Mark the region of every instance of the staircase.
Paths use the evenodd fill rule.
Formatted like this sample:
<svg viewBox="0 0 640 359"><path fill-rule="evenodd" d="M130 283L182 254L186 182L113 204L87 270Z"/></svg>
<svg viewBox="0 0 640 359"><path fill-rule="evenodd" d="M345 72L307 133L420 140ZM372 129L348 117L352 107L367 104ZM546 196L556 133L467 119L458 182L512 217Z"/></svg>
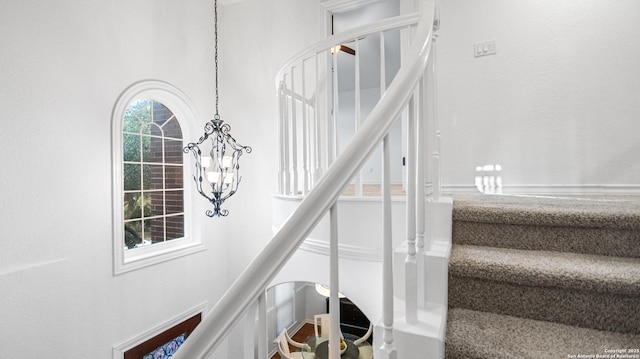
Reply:
<svg viewBox="0 0 640 359"><path fill-rule="evenodd" d="M298 250L326 216L328 223L327 239L323 244L330 267L322 269L323 282L308 274L309 261L285 272L304 276L294 279L330 284L329 307L339 309L340 280L349 284L350 277L366 287L368 298L377 299L377 306L367 314L375 321L375 358L416 358L415 353L436 353L428 357L442 357L442 346L446 269L442 247L444 238L433 238L445 227L450 228L451 201L441 196L440 183L439 131L435 107L436 90L435 49L439 20L434 1L421 0L419 10L368 24L334 35L307 48L283 66L277 75L279 148L278 196L298 201L271 239L213 307L176 353L174 359L209 359L227 337L233 327L242 322L244 353L234 352L234 358L256 357L266 359L271 345L268 331L266 289L277 283L276 278L286 265L296 265ZM380 244L368 243L375 261L359 260L347 270L340 270L341 249L353 249L353 245L339 241L339 200L346 187L354 183L356 196L361 196L363 186L361 167L381 147L379 215ZM354 125L357 129L347 143L341 144L337 135L340 112L338 71L340 67L336 47L347 43L357 50L352 60L358 75L360 61L379 64L380 94L365 120L356 110ZM393 258L394 254L391 187L391 127L402 118L407 124L406 138L405 255L403 272L405 281L403 300L395 300ZM407 45L403 51L399 70L387 78L386 62L387 46L394 34L399 35L398 41ZM330 311L329 358L340 358L339 310ZM432 275L420 275L419 267L430 256L436 257L432 266L440 270ZM438 287L438 308L427 307L423 299L429 297L429 287ZM363 56L359 42L373 41L375 59ZM360 108L361 91L356 74L354 97L355 108ZM360 274L376 272L379 280L366 282ZM426 208L440 208L440 211L426 211ZM345 238L358 238L362 233ZM448 230L446 244L450 243Z"/></svg>
<svg viewBox="0 0 640 359"><path fill-rule="evenodd" d="M531 196L466 195L454 198L453 221L453 244L449 266L448 301L449 312L445 348L446 358L561 358L598 357L640 358L640 229L640 200L630 197L573 197L559 198Z"/></svg>

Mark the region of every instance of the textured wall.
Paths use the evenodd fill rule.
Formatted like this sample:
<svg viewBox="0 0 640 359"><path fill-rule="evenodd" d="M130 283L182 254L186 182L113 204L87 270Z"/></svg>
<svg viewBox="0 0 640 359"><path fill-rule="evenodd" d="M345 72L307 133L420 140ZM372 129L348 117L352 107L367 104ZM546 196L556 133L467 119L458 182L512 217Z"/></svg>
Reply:
<svg viewBox="0 0 640 359"><path fill-rule="evenodd" d="M568 0L507 2L494 0L469 1L449 0L441 2L442 25L439 46L440 121L443 132L443 157L444 183L451 185L472 185L476 165L501 163L505 185L562 185L575 186L598 185L634 185L637 191L640 181L639 139L640 75L637 66L640 61L640 3L633 1L612 2L599 0L577 2ZM497 55L473 58L473 43L485 40L497 40Z"/></svg>
<svg viewBox="0 0 640 359"><path fill-rule="evenodd" d="M0 178L0 192L2 196L0 250L0 345L3 358L112 358L112 347L171 319L204 302L215 302L226 285L226 264L224 242L208 237L203 240L209 250L194 255L114 277L112 273L111 174L111 112L118 96L130 84L147 78L171 82L187 94L200 113L207 113L211 107L212 3L204 0L174 1L159 0L121 1L46 1L27 0L23 1L0 1L0 100L2 128L0 132L0 158L3 168ZM211 229L204 227L192 230L195 236Z"/></svg>
<svg viewBox="0 0 640 359"><path fill-rule="evenodd" d="M322 12L318 0L246 0L223 7L221 15L220 52L221 89L220 96L220 112L222 119L231 125L234 137L242 144L252 146L253 152L242 157L241 171L242 179L238 192L227 202L230 214L224 221L224 228L228 228L238 240L229 241L229 258L234 258L229 267L231 277L235 278L272 237L272 195L277 190L278 148L276 80L276 72L291 57L322 37Z"/></svg>

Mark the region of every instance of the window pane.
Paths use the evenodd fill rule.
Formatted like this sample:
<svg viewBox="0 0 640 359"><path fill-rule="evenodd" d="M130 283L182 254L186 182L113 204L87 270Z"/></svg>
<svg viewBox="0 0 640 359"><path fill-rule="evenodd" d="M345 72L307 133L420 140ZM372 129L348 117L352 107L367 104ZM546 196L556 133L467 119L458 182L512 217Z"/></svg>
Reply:
<svg viewBox="0 0 640 359"><path fill-rule="evenodd" d="M167 165L165 169L165 185L167 189L178 188L183 188L183 166L171 166Z"/></svg>
<svg viewBox="0 0 640 359"><path fill-rule="evenodd" d="M124 223L124 244L127 249L131 249L142 243L142 221L135 221L131 222Z"/></svg>
<svg viewBox="0 0 640 359"><path fill-rule="evenodd" d="M171 216L166 218L166 232L167 240L170 240L184 237L184 218L183 214L178 216Z"/></svg>
<svg viewBox="0 0 640 359"><path fill-rule="evenodd" d="M164 223L165 217L161 217L159 218L154 218L147 221L150 236L149 237L152 243L164 242L165 238L165 234Z"/></svg>
<svg viewBox="0 0 640 359"><path fill-rule="evenodd" d="M143 197L141 192L136 192L132 193L125 193L124 198L124 219L134 219L142 217L143 203L142 199ZM145 216L149 215L145 210Z"/></svg>
<svg viewBox="0 0 640 359"><path fill-rule="evenodd" d="M161 103L153 101L153 122L159 126L162 127L163 124L173 117L173 113L165 106Z"/></svg>
<svg viewBox="0 0 640 359"><path fill-rule="evenodd" d="M183 163L183 157L184 157L182 141L178 140L165 139L164 144L165 157L164 159L166 163L181 164Z"/></svg>
<svg viewBox="0 0 640 359"><path fill-rule="evenodd" d="M129 107L125 112L123 119L123 132L127 132L138 133L140 130L142 123L134 114L132 110Z"/></svg>
<svg viewBox="0 0 640 359"><path fill-rule="evenodd" d="M140 174L141 166L138 164L134 164L125 163L123 166L124 183L123 183L125 191L136 190L141 190L141 181Z"/></svg>
<svg viewBox="0 0 640 359"><path fill-rule="evenodd" d="M150 195L151 211L150 216L160 216L165 214L164 211L165 206L164 203L164 193L162 192L151 192Z"/></svg>
<svg viewBox="0 0 640 359"><path fill-rule="evenodd" d="M163 142L162 138L146 136L143 136L144 145L143 156L143 162L156 162L158 163L163 161Z"/></svg>
<svg viewBox="0 0 640 359"><path fill-rule="evenodd" d="M159 165L145 164L144 167L144 189L160 189L158 190L164 189L164 182L163 167L165 166Z"/></svg>
<svg viewBox="0 0 640 359"><path fill-rule="evenodd" d="M147 217L151 216L151 193L147 192L143 193L143 204L144 216Z"/></svg>
<svg viewBox="0 0 640 359"><path fill-rule="evenodd" d="M145 123L151 121L151 100L147 99L140 99L132 102L129 106L127 111L137 118L140 122Z"/></svg>
<svg viewBox="0 0 640 359"><path fill-rule="evenodd" d="M133 162L140 162L140 136L136 135L128 134L123 134L123 157L124 161Z"/></svg>
<svg viewBox="0 0 640 359"><path fill-rule="evenodd" d="M179 213L183 212L184 208L183 203L183 191L167 191L165 194L166 198L165 205L167 214L172 214Z"/></svg>
<svg viewBox="0 0 640 359"><path fill-rule="evenodd" d="M178 122L176 118L174 117L166 123L163 127L164 132L164 136L169 138L182 139L182 132Z"/></svg>
<svg viewBox="0 0 640 359"><path fill-rule="evenodd" d="M148 219L144 221L144 240L148 243L146 244L151 244L152 235L151 232L151 221L152 220Z"/></svg>
<svg viewBox="0 0 640 359"><path fill-rule="evenodd" d="M144 123L140 128L140 129L139 133L143 135L150 135L151 133L150 127L149 123Z"/></svg>

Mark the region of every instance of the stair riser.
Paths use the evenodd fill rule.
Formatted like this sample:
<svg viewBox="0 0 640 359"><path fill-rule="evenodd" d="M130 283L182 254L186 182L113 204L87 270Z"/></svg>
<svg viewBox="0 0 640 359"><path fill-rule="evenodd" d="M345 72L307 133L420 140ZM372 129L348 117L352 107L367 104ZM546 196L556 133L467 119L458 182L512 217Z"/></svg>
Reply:
<svg viewBox="0 0 640 359"><path fill-rule="evenodd" d="M472 278L450 276L449 281L449 307L463 308L486 312L490 312L537 320L541 320L594 329L629 333L640 334L640 302L637 298L623 295L574 290L567 290L551 287L534 287L501 282L488 281Z"/></svg>
<svg viewBox="0 0 640 359"><path fill-rule="evenodd" d="M485 223L481 222L461 221L457 220L452 223L453 243L529 250L542 250L625 257L640 258L640 231L635 231L620 229L577 227L565 227L551 226Z"/></svg>

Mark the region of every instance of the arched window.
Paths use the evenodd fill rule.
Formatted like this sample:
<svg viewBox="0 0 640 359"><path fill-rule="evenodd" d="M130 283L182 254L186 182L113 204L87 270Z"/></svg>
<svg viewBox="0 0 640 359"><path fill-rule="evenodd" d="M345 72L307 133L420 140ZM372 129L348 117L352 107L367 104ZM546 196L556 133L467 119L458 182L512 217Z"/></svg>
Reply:
<svg viewBox="0 0 640 359"><path fill-rule="evenodd" d="M187 137L184 132L187 127L181 124L196 121L193 108L185 95L171 85L156 81L146 81L133 85L122 94L115 106L112 121L114 205L113 209L114 227L114 273L117 274L201 250L201 243L190 237L189 229L190 217L188 202L190 190L189 179L184 170L183 138Z"/></svg>
<svg viewBox="0 0 640 359"><path fill-rule="evenodd" d="M150 99L135 99L127 108L123 117L123 182L124 246L125 250L168 241L184 237L184 207L182 131L178 119L163 103Z"/></svg>

